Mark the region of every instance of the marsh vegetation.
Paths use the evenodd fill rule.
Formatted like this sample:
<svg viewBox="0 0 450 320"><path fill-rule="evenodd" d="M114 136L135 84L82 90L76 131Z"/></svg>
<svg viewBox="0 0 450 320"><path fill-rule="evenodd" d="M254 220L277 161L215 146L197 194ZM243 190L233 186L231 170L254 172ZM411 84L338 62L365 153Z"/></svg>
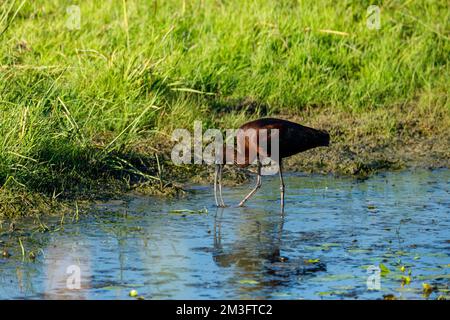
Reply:
<svg viewBox="0 0 450 320"><path fill-rule="evenodd" d="M411 165L438 167L449 165L449 139L450 117L448 96L450 47L448 22L450 17L447 1L375 1L381 7L381 29L372 31L366 27L366 13L371 1L239 1L81 1L79 28L68 28L67 3L58 0L30 1L9 0L0 2L0 215L24 214L33 209L40 211L64 200L87 199L126 191L140 184L157 194L174 189L174 182L198 174L203 168L174 167L166 160L173 128L189 128L194 120L202 120L204 127L233 128L252 118L270 115L296 119L305 124L329 130L335 142L328 155L316 150L292 161L292 168L310 171L365 175L375 171Z"/></svg>

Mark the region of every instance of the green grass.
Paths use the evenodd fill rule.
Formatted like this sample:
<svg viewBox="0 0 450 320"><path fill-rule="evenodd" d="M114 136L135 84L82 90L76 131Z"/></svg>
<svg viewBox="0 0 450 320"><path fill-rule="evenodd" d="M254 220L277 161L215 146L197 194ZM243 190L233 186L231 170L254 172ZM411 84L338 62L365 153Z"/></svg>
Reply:
<svg viewBox="0 0 450 320"><path fill-rule="evenodd" d="M428 115L449 113L450 12L447 1L333 1L329 0L301 1L287 0L279 1L201 0L79 1L81 12L80 30L68 30L66 9L73 1L42 0L38 1L7 0L0 3L0 185L4 188L18 187L47 194L57 194L74 185L90 185L94 177L115 176L123 169L135 169L134 162L128 164L121 161L140 140L157 146L162 133L170 134L174 127L191 127L194 119L203 120L205 126L235 126L250 117L235 101L255 101L256 111L264 108L268 114L290 113L299 114L308 108L331 109L340 112L362 114L381 109L389 113L392 108L401 105L410 105ZM369 30L366 26L366 9L371 3L381 6L381 30ZM348 36L325 33L321 29L347 32Z"/></svg>

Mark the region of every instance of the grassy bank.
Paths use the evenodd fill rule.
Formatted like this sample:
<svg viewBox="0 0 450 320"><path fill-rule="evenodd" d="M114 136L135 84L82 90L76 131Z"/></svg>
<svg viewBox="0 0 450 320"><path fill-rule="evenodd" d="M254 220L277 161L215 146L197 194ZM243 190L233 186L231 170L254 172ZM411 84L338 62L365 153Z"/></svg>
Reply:
<svg viewBox="0 0 450 320"><path fill-rule="evenodd" d="M80 1L80 29L67 28L75 26L65 10L73 2L52 0L38 1L9 1L0 2L0 215L26 213L29 207L44 207L58 199L73 200L125 191L142 182L153 194L173 189L174 182L203 170L189 167L177 168L168 162L169 136L174 128L191 128L194 120L202 120L205 127L233 128L252 118L268 115L279 115L330 130L335 143L330 152L316 151L292 160L291 167L304 170L358 174L407 165L449 166L450 106L448 97L450 44L449 9L446 1L340 1L322 0L312 1L174 1ZM373 3L381 7L381 29L369 30L366 25L366 9ZM29 200L21 201L25 193Z"/></svg>

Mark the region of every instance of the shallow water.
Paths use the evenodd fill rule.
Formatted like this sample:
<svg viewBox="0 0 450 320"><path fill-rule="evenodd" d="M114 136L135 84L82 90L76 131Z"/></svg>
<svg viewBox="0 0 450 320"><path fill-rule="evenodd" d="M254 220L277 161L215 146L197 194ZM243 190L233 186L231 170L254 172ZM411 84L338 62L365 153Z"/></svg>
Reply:
<svg viewBox="0 0 450 320"><path fill-rule="evenodd" d="M18 226L19 230L11 234L3 228L0 234L0 249L9 251L11 258L0 257L0 298L47 298L126 299L133 288L145 299L380 299L389 294L404 299L436 299L439 295L449 298L450 270L450 170L443 169L434 171L422 170L381 174L363 181L347 178L299 174L286 174L286 209L283 217L279 211L279 183L277 177L263 177L263 186L245 208L230 207L220 210L215 209L211 186L194 186L186 199L169 200L147 197L134 197L129 201L115 201L95 205L91 214L82 216L77 223L71 221L74 217L65 217L62 231L59 219L44 221L51 231L44 232L34 224L32 231L26 224ZM229 204L236 205L252 186L248 185L224 189L224 199ZM423 294L423 283L431 285L434 291ZM80 273L80 289L68 289L77 284L76 275ZM29 259L29 251L35 252L36 259ZM401 280L410 273L410 283ZM23 257L19 237L25 249Z"/></svg>

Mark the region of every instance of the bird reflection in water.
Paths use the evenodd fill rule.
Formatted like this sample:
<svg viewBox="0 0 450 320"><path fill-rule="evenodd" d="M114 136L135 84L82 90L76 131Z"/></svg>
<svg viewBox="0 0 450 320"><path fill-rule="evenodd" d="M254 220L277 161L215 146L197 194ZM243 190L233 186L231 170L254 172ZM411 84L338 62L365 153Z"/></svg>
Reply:
<svg viewBox="0 0 450 320"><path fill-rule="evenodd" d="M226 268L235 266L236 270L235 276L239 278L234 280L243 284L242 289L247 292L250 291L257 291L264 287L271 287L276 286L282 283L278 277L273 277L273 274L280 265L288 261L288 258L281 256L280 249L282 238L284 219L283 215L270 220L264 219L264 217L258 216L252 221L239 224L237 232L238 241L229 244L224 241L227 237L223 235L223 229L222 225L224 208L218 208L216 212L214 224L214 242L213 259L218 266ZM246 281L255 285L250 286L245 286Z"/></svg>
<svg viewBox="0 0 450 320"><path fill-rule="evenodd" d="M227 224L228 229L223 225L224 219L224 208L217 208L214 224L214 240L213 259L216 265L225 268L235 268L234 274L231 280L239 284L237 289L241 291L245 299L245 294L253 291L267 294L258 298L270 298L272 293L284 286L288 287L294 282L299 282L303 276L314 276L316 272L326 271L326 265L322 263L311 265L307 264L304 260L297 257L290 258L282 254L283 240L283 232L285 221L284 211L279 215L267 214L263 212L253 212L247 215L244 209L240 216L249 221L231 225ZM239 240L230 243L225 240L233 236L226 237L234 230L233 226L237 228L235 237Z"/></svg>
<svg viewBox="0 0 450 320"><path fill-rule="evenodd" d="M74 299L78 300L83 299L88 299L87 293L91 286L91 278L92 270L90 258L91 253L88 246L81 240L75 236L69 236L62 239L54 240L54 242L49 244L45 253L45 260L44 264L45 270L45 284L44 299Z"/></svg>

